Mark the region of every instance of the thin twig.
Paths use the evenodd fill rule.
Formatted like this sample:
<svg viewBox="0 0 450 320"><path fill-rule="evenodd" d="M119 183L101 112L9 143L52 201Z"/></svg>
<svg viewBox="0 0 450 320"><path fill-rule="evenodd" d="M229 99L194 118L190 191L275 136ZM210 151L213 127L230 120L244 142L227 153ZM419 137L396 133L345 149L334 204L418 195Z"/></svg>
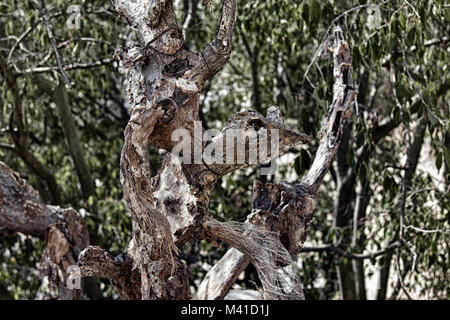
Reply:
<svg viewBox="0 0 450 320"><path fill-rule="evenodd" d="M436 229L430 230L424 229L410 225L408 225L404 227L404 230L412 229L412 230L423 233L450 233L450 230Z"/></svg>
<svg viewBox="0 0 450 320"><path fill-rule="evenodd" d="M16 150L15 146L10 144L0 143L0 149L4 149L12 151L16 151Z"/></svg>
<svg viewBox="0 0 450 320"><path fill-rule="evenodd" d="M303 80L303 84L306 78L309 82L309 80L307 76L311 68L315 63L316 61L323 49L323 47L329 37L329 33L333 27L335 23L343 17L347 16L350 12L357 11L364 8L374 7L378 7L382 6L386 3L390 1L386 0L380 4L365 4L357 6L347 10L341 14L331 21L330 26L327 30L319 46L315 52L313 58L307 68L304 75Z"/></svg>
<svg viewBox="0 0 450 320"><path fill-rule="evenodd" d="M330 244L314 247L305 247L300 250L300 252L315 252L330 251L335 253L341 256L351 259L360 260L369 259L373 259L377 257L385 254L399 247L399 243L395 242L387 247L374 252L368 253L355 253L347 252L341 249L338 245L334 244Z"/></svg>
<svg viewBox="0 0 450 320"><path fill-rule="evenodd" d="M55 53L55 57L57 62L59 72L61 73L64 81L65 81L66 85L71 85L71 81L70 81L63 64L62 58L58 48L58 45L54 36L51 23L50 22L45 7L41 5L39 1L35 0L31 0L39 10L41 13L45 27L46 27L47 33L50 39L53 49Z"/></svg>
<svg viewBox="0 0 450 320"><path fill-rule="evenodd" d="M16 48L20 43L33 29L34 28L29 27L26 31L19 36L9 52L6 60L7 64L8 64Z"/></svg>
<svg viewBox="0 0 450 320"><path fill-rule="evenodd" d="M107 58L102 60L86 63L75 63L67 65L65 68L66 71L81 69L86 69L101 66L112 63L115 60L111 58ZM48 67L39 67L26 69L22 71L19 71L18 74L39 73L54 71L60 70L58 66L50 66Z"/></svg>
<svg viewBox="0 0 450 320"><path fill-rule="evenodd" d="M420 16L415 8L411 3L406 0L403 1L405 2L410 6L417 17L418 18L420 19Z"/></svg>

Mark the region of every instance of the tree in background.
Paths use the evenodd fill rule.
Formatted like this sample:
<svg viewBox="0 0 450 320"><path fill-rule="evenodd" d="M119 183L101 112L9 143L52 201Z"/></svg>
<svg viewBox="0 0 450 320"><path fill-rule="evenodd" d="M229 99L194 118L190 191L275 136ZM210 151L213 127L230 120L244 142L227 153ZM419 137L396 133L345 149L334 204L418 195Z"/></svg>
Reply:
<svg viewBox="0 0 450 320"><path fill-rule="evenodd" d="M279 105L288 126L315 137L302 148L290 148L280 160L280 172L266 179L254 167L220 176L208 205L206 200L202 213L220 220L244 220L252 208L251 183L256 177L264 183L301 180L309 170L319 146L318 132L323 118L333 101L332 68L328 60L319 59L329 48L328 40L336 24L342 27L353 57L356 103L352 107L353 114L343 129L342 143L317 195L312 224L308 227L307 242L300 255L299 279L304 283L305 298L448 298L448 186L449 151L448 116L448 34L449 6L439 1L388 1L383 2L249 1L238 5L232 56L220 73L206 83L199 97L199 116L204 128L220 128L232 114L244 108L266 114L268 105ZM124 44L127 48L137 47L139 42L124 19L120 20L111 5L100 1L69 8L64 3L56 1L39 6L39 1L20 4L6 2L2 7L1 49L2 85L2 160L25 177L39 192L44 202L73 207L84 215L92 244L99 245L115 256L124 251L131 236L131 227L119 182L119 156L130 107L122 96L125 91L123 70L111 58L115 49ZM35 298L40 281L25 270L34 270L45 247L42 240L1 228L8 234L2 237L2 294ZM200 53L215 30L222 3L213 1L206 7L194 0L174 2L186 49ZM187 265L192 293L199 290L206 270L223 256L228 246L211 247L211 242L194 238L186 241L179 255ZM117 296L108 281L97 279L84 285L88 297ZM256 270L250 265L236 285L242 288L253 288L252 280L259 284ZM155 149L150 152L151 174L156 175L163 159Z"/></svg>

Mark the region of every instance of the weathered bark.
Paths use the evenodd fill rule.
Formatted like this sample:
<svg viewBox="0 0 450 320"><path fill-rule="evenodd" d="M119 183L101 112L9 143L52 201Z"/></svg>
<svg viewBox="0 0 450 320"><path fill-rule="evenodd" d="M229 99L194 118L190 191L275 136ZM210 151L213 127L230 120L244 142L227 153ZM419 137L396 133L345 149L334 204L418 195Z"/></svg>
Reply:
<svg viewBox="0 0 450 320"><path fill-rule="evenodd" d="M248 161L231 165L208 165L203 162L191 164L181 163L179 159L169 153L176 144L170 139L173 131L180 128L186 129L192 137L199 132L202 138L204 130L194 122L199 120L198 100L204 82L218 72L230 57L232 33L236 10L236 0L227 0L223 3L221 20L216 37L201 53L194 53L187 50L175 17L171 1L143 2L138 4L126 1L117 1L117 10L124 15L136 30L143 47L118 50L117 55L129 70L128 98L133 107L130 121L125 131L125 140L121 160L121 179L124 189L124 194L133 217L133 238L128 247L128 253L141 276L141 295L143 299L186 299L188 291L186 269L177 256L180 247L192 237L217 236L207 212L210 195L218 178L227 173L249 165ZM279 143L282 151L291 146L308 141L308 137L289 131L280 120L271 113L266 118L255 112L243 112L233 117L213 144L227 137L227 130L240 129L246 131L277 128L280 132ZM150 179L150 164L148 160L149 143L167 152L161 168L154 178ZM194 141L193 149L206 146L204 141ZM271 151L263 161L279 156ZM260 142L267 142L268 135Z"/></svg>
<svg viewBox="0 0 450 320"><path fill-rule="evenodd" d="M141 282L139 271L133 268L133 262L127 254L120 254L116 257L111 256L110 254L98 247L94 246L91 246L83 251L79 257L79 261L78 265L80 269L80 274L85 277L95 276L108 278L117 293L122 300L136 300L141 298Z"/></svg>
<svg viewBox="0 0 450 320"><path fill-rule="evenodd" d="M261 276L270 282L263 283L267 298L278 298L278 287L272 290L276 280L267 276L259 263L267 257L273 270L283 269L293 263L289 254L295 255L302 246L314 206L313 199L341 140L342 126L349 114L348 107L353 98L351 57L340 28L334 31L331 48L334 52L335 78L334 99L328 114L320 146L311 169L300 184L265 184L255 181L252 213L248 218L248 230L241 232L234 231L233 238L227 234L228 227L210 218L207 211L210 195L218 178L232 171L254 164L250 160L250 142L245 144L245 162L230 164L206 163L204 159L193 164L185 163L170 153L175 145L171 138L175 129L184 128L195 139L191 151L208 146L218 150L233 129L242 129L245 135L254 131L278 129L278 143L282 152L296 144L309 142L309 137L288 130L277 107L270 107L266 117L252 111L237 113L213 141L203 141L204 128L198 127L199 113L199 96L204 83L221 69L229 58L236 10L236 0L224 0L219 27L215 38L198 54L187 50L173 10L172 0L130 2L125 0L117 0L116 8L137 32L142 47L126 48L116 52L122 63L129 71L128 99L133 106L130 120L125 130L125 141L121 158L121 178L125 197L133 217L133 237L128 246L127 254L114 257L97 247L89 247L80 254L79 269L71 275L108 277L122 299L185 299L189 296L186 269L178 257L180 246L193 237L214 237L228 242L244 254L233 254L242 266L252 261ZM48 274L54 276L53 269L64 275L68 263L74 263L79 250L86 246L87 242L77 241L71 223L51 225L48 234L48 244L43 256L43 270L50 270ZM166 152L163 164L157 175L151 180L148 150L150 143ZM303 294L297 287L287 288L288 297L303 299ZM272 133L249 138L258 144L267 144ZM260 237L260 231L253 235L251 230L262 230L277 232L280 236ZM278 156L272 149L258 161L257 165ZM273 253L263 254L257 250L264 250L264 243L269 243L277 250ZM63 216L69 221L75 216L73 212ZM70 257L64 258L71 248L75 250ZM235 280L235 274L231 274L229 285ZM221 297L228 291L228 287L221 291ZM60 279L61 284L67 280L65 276ZM69 244L73 242L77 244L72 248ZM78 226L78 231L86 230ZM200 132L200 139L195 135Z"/></svg>
<svg viewBox="0 0 450 320"><path fill-rule="evenodd" d="M57 213L53 208L42 203L39 196L36 191L8 167L4 163L0 162L0 203L1 207L0 224L0 233L19 232L43 238L49 225L57 221Z"/></svg>
<svg viewBox="0 0 450 320"><path fill-rule="evenodd" d="M314 204L307 188L302 185L293 185L285 183L276 184L268 183L264 184L255 180L253 188L253 208L252 212L248 217L246 223L254 225L261 229L278 233L280 241L290 254L295 255L301 247L306 239L306 229L311 218L311 214L314 208ZM243 252L240 252L235 249L230 249L222 258L207 274L197 290L195 299L223 299L239 275L247 266L251 262L251 258Z"/></svg>
<svg viewBox="0 0 450 320"><path fill-rule="evenodd" d="M250 262L250 258L239 251L231 247L221 259L221 260L210 269L201 283L194 298L200 300L222 300L226 296L238 277L246 268Z"/></svg>
<svg viewBox="0 0 450 320"><path fill-rule="evenodd" d="M323 130L320 144L311 168L299 184L282 183L278 184L263 184L255 181L253 193L253 210L247 221L260 227L279 232L281 241L291 254L297 253L301 248L305 240L307 227L311 218L311 214L314 209L313 199L330 165L334 155L341 141L344 122L349 115L349 106L353 99L354 95L351 76L352 72L352 66L348 46L343 37L342 31L338 27L334 32L330 42L334 60L334 75L336 79L334 89L334 98L329 110ZM236 253L232 248L208 273L199 287L196 297L198 299L222 299L227 293L238 276L249 262L250 260L242 254Z"/></svg>
<svg viewBox="0 0 450 320"><path fill-rule="evenodd" d="M246 242L246 231L239 232L210 218L207 211L210 195L219 177L232 171L254 164L249 159L252 139L258 144L268 144L269 138L276 137L271 134L251 136L248 144L244 141L245 161L209 163L203 158L199 162L192 158L183 163L171 152L176 144L171 138L176 129L183 128L194 140L188 149L195 155L196 149L206 147L219 151L233 129L242 129L244 136L256 131L278 129L278 143L282 152L296 144L309 142L309 137L288 130L277 107L270 107L266 117L251 111L241 112L232 117L220 134L210 142L202 139L205 130L199 124L199 96L204 83L221 69L230 56L233 26L236 12L236 0L224 0L217 36L199 53L190 52L185 48L182 34L176 20L171 1L141 1L137 3L120 0L116 4L117 9L136 30L142 46L118 50L117 55L129 70L128 98L133 107L130 120L125 130L125 141L121 158L121 178L125 197L133 217L133 237L126 252L133 262L131 271L126 267L128 277L132 277L138 286L136 271L140 274L140 295L142 299L186 299L188 290L186 268L177 256L181 246L193 237L211 237L226 241L243 253L231 251L231 270L222 286L211 286L216 292L197 293L197 298L222 298L228 291L240 270L250 261L254 263L260 276L267 280L263 285L266 298L305 298L298 287L279 289L272 287L277 280L266 275L259 264L266 256L253 250L265 250L260 241L268 241L279 253L267 255L271 267L275 269L290 265L292 261L289 253L294 256L302 246L314 206L313 199L341 140L343 125L350 112L348 108L353 99L351 59L348 46L339 28L334 31L330 49L334 51L335 76L334 99L327 116L319 149L311 169L300 184L264 184L256 181L254 185L253 210L247 221L249 236ZM82 253L79 265L83 276L102 275L107 277L116 285L120 282L117 278L123 268L118 266L120 258L113 258L98 248L90 247ZM162 166L155 177L151 179L148 150L150 143L166 153ZM267 156L258 159L257 165L278 156L274 150L268 150ZM252 236L252 225L271 234L269 238L260 237L261 233ZM119 288L122 298L136 298L136 290L127 291ZM224 152L223 157L236 159L237 155ZM96 266L94 257L101 257L102 266ZM280 235L275 237L269 232L276 232ZM285 296L283 292L294 294Z"/></svg>
<svg viewBox="0 0 450 320"><path fill-rule="evenodd" d="M79 253L89 244L89 236L84 221L75 210L46 205L41 201L36 191L30 186L13 171L0 161L0 233L19 232L30 235L45 238L46 244L39 266L41 277L48 277L50 289L59 289L59 299L81 299L81 291L77 289L71 289L66 286L70 273L70 267L76 265Z"/></svg>

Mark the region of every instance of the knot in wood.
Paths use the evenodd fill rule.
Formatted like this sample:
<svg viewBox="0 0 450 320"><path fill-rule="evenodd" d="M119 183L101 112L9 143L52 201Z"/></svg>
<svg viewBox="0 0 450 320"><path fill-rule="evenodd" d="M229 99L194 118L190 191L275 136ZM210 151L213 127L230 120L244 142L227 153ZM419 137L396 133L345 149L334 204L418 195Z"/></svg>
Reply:
<svg viewBox="0 0 450 320"><path fill-rule="evenodd" d="M176 113L177 107L176 103L170 98L165 98L167 99L161 99L156 102L157 108L163 112L163 115L159 118L159 122L166 124L170 124L173 120L174 118Z"/></svg>

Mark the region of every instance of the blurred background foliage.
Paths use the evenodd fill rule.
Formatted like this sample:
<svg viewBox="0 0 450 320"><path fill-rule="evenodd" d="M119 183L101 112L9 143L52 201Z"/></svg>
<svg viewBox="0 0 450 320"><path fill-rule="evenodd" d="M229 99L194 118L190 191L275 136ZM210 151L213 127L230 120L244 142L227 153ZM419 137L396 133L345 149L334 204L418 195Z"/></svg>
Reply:
<svg viewBox="0 0 450 320"><path fill-rule="evenodd" d="M280 159L278 173L272 176L260 176L257 168L238 171L222 178L211 201L210 212L217 219L244 221L251 208L251 189L254 178L264 181L297 181L309 167L317 147L321 122L332 99L332 64L318 55L327 49L323 44L334 24L343 28L352 51L357 99L334 164L320 189L305 251L299 254L300 275L307 299L398 299L409 298L448 299L450 294L449 227L450 110L449 101L450 5L441 0L389 1L248 0L239 2L232 56L224 69L204 87L201 99L201 118L205 128L221 128L232 114L243 109L254 109L264 114L269 105L279 105L289 126L314 137L311 146L294 149ZM45 1L45 7L70 85L65 85L43 17L33 1L3 0L0 6L0 61L2 66L0 89L0 159L19 173L36 188L47 203L74 207L84 215L91 235L91 242L116 254L123 251L130 238L131 226L119 179L119 160L129 109L125 96L124 70L112 59L115 48L136 43L135 34L115 11L111 2L99 0ZM43 290L36 268L45 242L20 234L0 237L0 298L36 299ZM204 6L201 0L175 0L175 7L190 50L199 51L215 33L220 16L221 1L215 0ZM194 240L184 247L183 257L189 267L192 293L207 271L227 251L225 244ZM67 143L77 136L90 174L83 178L78 172L74 155ZM71 135L61 117L61 96L65 96L77 133ZM258 283L255 271L249 266L235 287L254 288ZM96 279L101 291L97 298L117 298L106 280ZM161 161L158 150L151 150L151 156L154 173ZM8 74L14 75L15 87L7 84ZM81 187L85 178L93 189Z"/></svg>

